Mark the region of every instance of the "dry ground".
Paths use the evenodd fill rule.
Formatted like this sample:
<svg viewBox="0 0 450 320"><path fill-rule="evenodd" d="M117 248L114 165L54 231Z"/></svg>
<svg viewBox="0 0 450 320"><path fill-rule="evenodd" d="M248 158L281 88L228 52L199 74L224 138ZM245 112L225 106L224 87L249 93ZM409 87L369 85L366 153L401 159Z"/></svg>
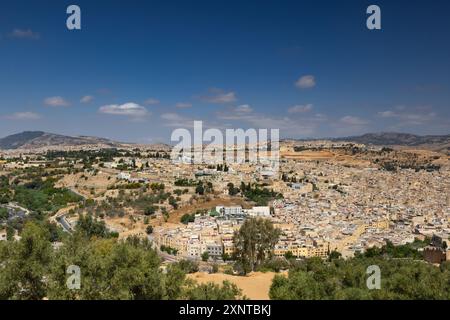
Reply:
<svg viewBox="0 0 450 320"><path fill-rule="evenodd" d="M197 273L188 275L189 278L195 280L200 283L212 282L218 284L222 284L223 280L227 280L237 285L243 292L245 296L252 300L269 300L269 290L272 283L272 279L277 274L273 272L268 272L264 273L260 272L254 272L246 276L237 276L220 273L213 274L203 273Z"/></svg>
<svg viewBox="0 0 450 320"><path fill-rule="evenodd" d="M335 154L329 151L303 151L299 152L281 152L281 157L284 158L288 159L312 161L317 160L326 160L331 159L335 157Z"/></svg>
<svg viewBox="0 0 450 320"><path fill-rule="evenodd" d="M95 176L79 173L72 175L65 175L61 180L57 182L56 187L65 187L71 189L84 196L88 198L97 198L101 199L105 198L100 196L107 191L108 186L113 185L116 181L115 176L109 173L105 172L100 172ZM95 194L91 194L91 189L95 190ZM87 180L81 177L83 176L87 177Z"/></svg>

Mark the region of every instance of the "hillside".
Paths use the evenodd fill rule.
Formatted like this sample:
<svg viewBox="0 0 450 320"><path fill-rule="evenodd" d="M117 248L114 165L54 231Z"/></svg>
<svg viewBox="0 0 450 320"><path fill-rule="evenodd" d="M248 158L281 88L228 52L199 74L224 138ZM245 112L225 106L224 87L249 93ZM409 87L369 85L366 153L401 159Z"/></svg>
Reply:
<svg viewBox="0 0 450 320"><path fill-rule="evenodd" d="M447 153L450 151L450 135L430 135L422 136L405 133L383 132L381 133L368 133L360 136L356 136L332 139L334 141L347 141L369 145L388 146L400 146L437 151Z"/></svg>
<svg viewBox="0 0 450 320"><path fill-rule="evenodd" d="M113 147L120 146L121 144L107 139L92 137L88 137L84 136L76 137L61 135L39 131L26 131L24 132L8 136L4 138L0 139L0 149L6 150L27 149L35 149L49 147L63 147L72 146L95 145L106 147Z"/></svg>
<svg viewBox="0 0 450 320"><path fill-rule="evenodd" d="M393 145L412 146L416 146L428 144L443 144L450 143L450 135L432 135L422 136L405 133L384 132L382 133L368 133L360 136L356 136L341 138L332 139L336 141L342 140L351 141L364 144L381 145Z"/></svg>

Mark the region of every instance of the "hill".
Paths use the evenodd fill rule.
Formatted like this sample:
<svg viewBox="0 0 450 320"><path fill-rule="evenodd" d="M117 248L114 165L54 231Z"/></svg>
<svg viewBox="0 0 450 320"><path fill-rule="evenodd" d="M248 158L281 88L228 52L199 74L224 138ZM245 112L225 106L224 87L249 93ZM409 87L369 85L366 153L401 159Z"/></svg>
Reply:
<svg viewBox="0 0 450 320"><path fill-rule="evenodd" d="M122 144L107 139L83 136L75 137L37 131L26 131L21 133L11 135L4 138L0 139L0 149L7 150L26 149L24 150L51 147L64 147L73 146L94 145L98 145L104 147L117 147Z"/></svg>
<svg viewBox="0 0 450 320"><path fill-rule="evenodd" d="M398 146L436 151L446 153L450 152L450 135L427 135L423 136L405 133L387 132L380 133L368 133L360 136L356 136L331 139L334 141L348 141L367 145L390 146Z"/></svg>
<svg viewBox="0 0 450 320"><path fill-rule="evenodd" d="M335 141L340 141L342 140L355 142L364 144L381 145L388 145L411 146L417 146L429 144L443 144L450 143L450 135L432 135L422 136L411 134L405 133L385 132L380 133L369 133L359 136L355 136L340 138L332 139Z"/></svg>

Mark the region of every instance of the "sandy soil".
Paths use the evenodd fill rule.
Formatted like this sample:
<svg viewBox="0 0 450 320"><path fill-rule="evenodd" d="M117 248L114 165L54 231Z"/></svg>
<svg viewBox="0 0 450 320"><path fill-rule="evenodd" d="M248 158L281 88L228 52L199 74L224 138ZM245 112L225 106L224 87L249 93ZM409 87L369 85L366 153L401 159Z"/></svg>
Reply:
<svg viewBox="0 0 450 320"><path fill-rule="evenodd" d="M283 158L301 160L325 160L333 158L335 154L329 151L302 151L300 152L281 152L281 157Z"/></svg>
<svg viewBox="0 0 450 320"><path fill-rule="evenodd" d="M229 275L220 273L213 274L203 273L197 273L188 275L189 278L195 280L200 283L213 282L218 284L222 284L223 280L227 280L237 285L243 292L245 296L252 300L269 300L269 291L272 281L272 280L276 273L272 272L263 273L261 272L254 272L244 277L238 276Z"/></svg>
<svg viewBox="0 0 450 320"><path fill-rule="evenodd" d="M87 174L82 173L78 173L73 175L65 175L61 180L57 182L56 187L64 187L69 188L74 191L88 198L94 198L103 199L104 197L99 196L107 191L107 187L114 184L116 182L116 178L108 173L104 172L99 172L96 176L92 176ZM95 189L95 195L91 194L91 189ZM86 181L82 176L89 178ZM110 178L110 180L107 179Z"/></svg>

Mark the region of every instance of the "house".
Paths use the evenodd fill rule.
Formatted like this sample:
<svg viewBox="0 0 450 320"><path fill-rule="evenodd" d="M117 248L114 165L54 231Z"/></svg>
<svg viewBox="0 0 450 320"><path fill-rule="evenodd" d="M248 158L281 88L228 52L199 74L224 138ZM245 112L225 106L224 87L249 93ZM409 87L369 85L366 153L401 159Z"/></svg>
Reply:
<svg viewBox="0 0 450 320"><path fill-rule="evenodd" d="M266 206L256 206L251 209L247 210L247 214L252 217L265 217L267 218L271 216L270 213L270 207Z"/></svg>
<svg viewBox="0 0 450 320"><path fill-rule="evenodd" d="M231 216L242 215L242 207L238 206L227 207L221 206L217 206L215 210L222 215L227 216Z"/></svg>
<svg viewBox="0 0 450 320"><path fill-rule="evenodd" d="M209 256L214 257L221 257L223 253L223 247L221 243L215 242L208 242L204 244L205 249L204 252L208 252Z"/></svg>
<svg viewBox="0 0 450 320"><path fill-rule="evenodd" d="M121 172L117 175L117 178L120 180L129 180L131 179L131 175L129 173Z"/></svg>

